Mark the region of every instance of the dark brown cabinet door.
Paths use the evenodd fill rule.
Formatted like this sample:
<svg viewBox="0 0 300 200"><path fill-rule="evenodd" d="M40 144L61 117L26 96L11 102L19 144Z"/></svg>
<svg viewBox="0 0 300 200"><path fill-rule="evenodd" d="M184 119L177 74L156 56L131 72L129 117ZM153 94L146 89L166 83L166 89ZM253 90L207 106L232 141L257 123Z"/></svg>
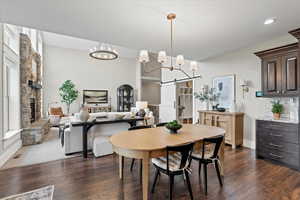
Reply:
<svg viewBox="0 0 300 200"><path fill-rule="evenodd" d="M295 95L299 94L299 82L300 84L299 77L299 60L298 53L296 52L292 53L290 53L282 58L282 94L288 96Z"/></svg>
<svg viewBox="0 0 300 200"><path fill-rule="evenodd" d="M278 96L281 94L282 86L282 72L281 61L280 57L272 58L265 59L263 60L262 73L262 85L263 91L266 96Z"/></svg>

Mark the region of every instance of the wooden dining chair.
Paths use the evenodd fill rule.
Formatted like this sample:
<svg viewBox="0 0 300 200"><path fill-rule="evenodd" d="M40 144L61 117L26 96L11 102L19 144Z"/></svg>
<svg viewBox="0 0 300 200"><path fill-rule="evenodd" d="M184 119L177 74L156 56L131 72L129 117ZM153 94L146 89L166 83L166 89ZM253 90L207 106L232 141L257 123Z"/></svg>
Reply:
<svg viewBox="0 0 300 200"><path fill-rule="evenodd" d="M184 175L187 185L191 200L193 197L192 190L189 177L189 167L191 160L191 156L193 148L194 143L189 143L191 144L187 144L178 146L168 146L166 149L167 154L166 157L152 158L152 162L156 169L155 177L151 192L154 193L156 183L157 183L158 176L162 173L169 176L170 183L169 184L169 199L172 200L173 187L174 183L174 176L179 175Z"/></svg>
<svg viewBox="0 0 300 200"><path fill-rule="evenodd" d="M156 124L156 127L160 127L164 126L168 124L167 122L164 122Z"/></svg>
<svg viewBox="0 0 300 200"><path fill-rule="evenodd" d="M131 127L128 129L129 131L134 130L144 129L148 128L152 128L152 126L150 125L142 125L140 126L135 126ZM135 163L135 159L132 159L130 169L130 171L132 171ZM142 161L141 164L140 168L142 168Z"/></svg>
<svg viewBox="0 0 300 200"><path fill-rule="evenodd" d="M199 172L198 170L199 175L199 179L200 181L201 169L202 163L204 166L204 179L205 193L207 196L207 165L210 164L214 164L218 178L220 186L222 187L223 186L222 179L220 173L219 158L218 154L221 146L224 139L224 136L216 136L218 137L209 138L205 138L203 141L202 147L200 152L199 153L195 152L192 153L192 159L197 160L199 163Z"/></svg>

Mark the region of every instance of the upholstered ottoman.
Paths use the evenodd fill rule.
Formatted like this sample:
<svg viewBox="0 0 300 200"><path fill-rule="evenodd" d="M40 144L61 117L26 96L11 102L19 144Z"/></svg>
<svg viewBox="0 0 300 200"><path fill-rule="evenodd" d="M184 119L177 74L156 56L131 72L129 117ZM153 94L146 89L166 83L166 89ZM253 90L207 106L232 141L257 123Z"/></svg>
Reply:
<svg viewBox="0 0 300 200"><path fill-rule="evenodd" d="M112 146L110 142L109 141L109 136L98 136L94 138L93 145L93 152L96 158L97 157L112 154L113 152Z"/></svg>

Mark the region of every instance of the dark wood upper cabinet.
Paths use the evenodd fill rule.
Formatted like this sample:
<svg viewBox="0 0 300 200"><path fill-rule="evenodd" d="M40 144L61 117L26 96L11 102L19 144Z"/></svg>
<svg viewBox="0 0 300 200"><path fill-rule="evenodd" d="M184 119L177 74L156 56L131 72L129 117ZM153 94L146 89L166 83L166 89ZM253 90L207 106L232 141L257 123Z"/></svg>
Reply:
<svg viewBox="0 0 300 200"><path fill-rule="evenodd" d="M270 58L264 60L262 66L262 71L263 77L266 77L262 80L264 81L263 86L263 90L268 93L271 94L277 94L280 90L281 92L281 70L280 59L276 58Z"/></svg>
<svg viewBox="0 0 300 200"><path fill-rule="evenodd" d="M283 79L282 84L282 90L283 94L292 94L290 95L296 94L294 95L298 94L300 86L299 85L300 81L299 80L299 69L298 62L299 64L298 57L299 59L298 53L291 53L283 57L282 62L283 77L281 78Z"/></svg>
<svg viewBox="0 0 300 200"><path fill-rule="evenodd" d="M284 46L259 52L254 54L261 58L262 62L262 68L261 77L262 89L265 97L271 97L292 96L296 96L300 94L300 79L299 56L299 48L298 43L288 45Z"/></svg>
<svg viewBox="0 0 300 200"><path fill-rule="evenodd" d="M299 40L300 40L300 28L296 29L291 31L289 31L289 34L293 35L293 36Z"/></svg>

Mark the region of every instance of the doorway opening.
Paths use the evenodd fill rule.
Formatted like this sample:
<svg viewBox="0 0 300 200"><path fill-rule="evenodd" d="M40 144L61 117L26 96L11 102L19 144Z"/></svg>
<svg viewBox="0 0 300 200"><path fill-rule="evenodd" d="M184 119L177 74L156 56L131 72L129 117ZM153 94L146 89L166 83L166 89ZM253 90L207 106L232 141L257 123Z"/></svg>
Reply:
<svg viewBox="0 0 300 200"><path fill-rule="evenodd" d="M193 82L191 79L190 81L180 82L176 83L176 95L177 103L176 110L177 108L176 114L177 112L177 120L181 123L188 124L192 124L193 122Z"/></svg>

